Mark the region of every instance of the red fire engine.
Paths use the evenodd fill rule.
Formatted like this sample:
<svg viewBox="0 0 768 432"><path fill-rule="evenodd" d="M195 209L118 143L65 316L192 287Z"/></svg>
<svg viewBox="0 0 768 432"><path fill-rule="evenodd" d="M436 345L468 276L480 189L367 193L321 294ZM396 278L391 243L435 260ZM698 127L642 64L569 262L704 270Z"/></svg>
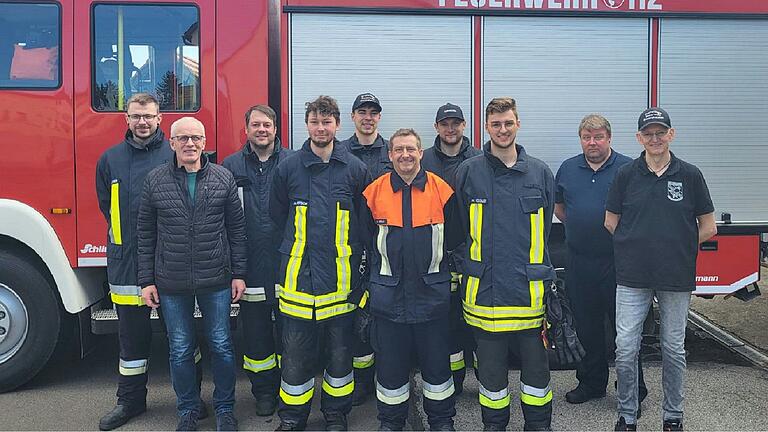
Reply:
<svg viewBox="0 0 768 432"><path fill-rule="evenodd" d="M401 127L413 127L425 137L431 136L435 109L447 101L461 105L468 118L466 133L477 145L486 139L482 129L483 107L492 96L515 96L521 111L520 141L555 170L564 159L579 152L575 129L584 113L601 112L613 122L613 147L634 157L641 151L634 138L636 114L649 105L662 105L672 114L678 134L673 151L703 169L717 209L720 235L700 247L696 294L744 294L759 278L761 233L768 232L768 182L763 169L768 153L763 141L768 134L768 88L762 72L768 67L768 7L764 0L282 0L156 0L150 1L0 0L0 323L0 391L11 390L34 376L48 361L57 344L79 344L85 352L89 335L114 330L105 283L106 228L97 206L94 184L96 160L105 149L119 141L126 127L123 112L131 93L152 92L161 100L165 128L180 116L193 115L204 122L208 135L206 150L219 160L239 148L244 138L241 116L250 105L267 102L280 112L279 131L285 144L296 147L304 140L303 103L321 94L333 95L348 110L356 93L373 92L383 101L382 135ZM551 238L555 263L561 266L562 230L556 225ZM341 138L351 135L353 129L342 120Z"/></svg>

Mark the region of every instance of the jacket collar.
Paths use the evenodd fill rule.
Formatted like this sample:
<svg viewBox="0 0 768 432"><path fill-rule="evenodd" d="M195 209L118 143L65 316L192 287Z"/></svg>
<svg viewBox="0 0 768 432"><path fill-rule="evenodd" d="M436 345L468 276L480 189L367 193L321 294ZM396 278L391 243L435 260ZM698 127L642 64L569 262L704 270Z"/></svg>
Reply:
<svg viewBox="0 0 768 432"><path fill-rule="evenodd" d="M656 174L652 172L649 168L645 159L646 152L642 151L640 155L634 162L634 166L641 174L646 175L652 175L656 178ZM665 172L659 177L663 177L676 174L680 169L680 160L670 150L670 155L671 157L669 166Z"/></svg>
<svg viewBox="0 0 768 432"><path fill-rule="evenodd" d="M157 148L165 142L165 136L161 128L158 127L154 134L144 144L140 144L135 141L134 136L131 130L127 128L124 138L124 142L134 148L138 150L152 150Z"/></svg>
<svg viewBox="0 0 768 432"><path fill-rule="evenodd" d="M434 146L437 155L442 159L456 157L463 157L463 155L471 145L469 138L463 135L459 151L456 156L449 156L445 154L442 148L442 144L439 135L435 137L433 146Z"/></svg>
<svg viewBox="0 0 768 432"><path fill-rule="evenodd" d="M175 152L173 157L170 161L170 168L173 173L178 174L186 175L186 171L184 167L178 167L177 160ZM199 176L207 172L209 165L209 156L205 153L201 153L201 169L197 172L198 176Z"/></svg>
<svg viewBox="0 0 768 432"><path fill-rule="evenodd" d="M309 167L316 164L321 164L324 162L311 150L310 139L307 139L302 146L301 150L300 150L302 161L305 167ZM332 154L331 155L330 160L335 160L346 165L348 161L348 152L341 146L339 141L334 138Z"/></svg>
<svg viewBox="0 0 768 432"><path fill-rule="evenodd" d="M359 143L359 140L355 133L348 140L350 144L349 146L350 150L359 150L368 148L371 149L376 148L380 148L384 146L384 140L382 136L378 133L374 142L370 145L363 145Z"/></svg>
<svg viewBox="0 0 768 432"><path fill-rule="evenodd" d="M486 158L496 172L503 173L510 171L517 171L523 173L527 173L529 169L528 158L527 154L523 146L518 144L515 144L517 152L517 159L515 165L509 168L497 157L491 153L491 144L489 140L483 147L483 151Z"/></svg>
<svg viewBox="0 0 768 432"><path fill-rule="evenodd" d="M258 162L258 157L251 147L250 143L247 139L244 145L241 150L241 151L246 159L253 159ZM277 158L282 150L282 145L280 139L276 136L274 143L273 151L267 160L272 160Z"/></svg>
<svg viewBox="0 0 768 432"><path fill-rule="evenodd" d="M617 152L613 149L611 149L611 154L605 162L601 166L597 171L598 172L607 169L612 166L615 161L617 156ZM587 161L585 156L582 152L582 156L579 162L578 167L585 168L594 171Z"/></svg>
<svg viewBox="0 0 768 432"><path fill-rule="evenodd" d="M400 175L396 171L392 171L392 173L390 176L390 182L394 192L397 192L405 188L407 185ZM426 183L427 178L425 170L421 167L411 184L412 187L416 187L422 191L424 191Z"/></svg>

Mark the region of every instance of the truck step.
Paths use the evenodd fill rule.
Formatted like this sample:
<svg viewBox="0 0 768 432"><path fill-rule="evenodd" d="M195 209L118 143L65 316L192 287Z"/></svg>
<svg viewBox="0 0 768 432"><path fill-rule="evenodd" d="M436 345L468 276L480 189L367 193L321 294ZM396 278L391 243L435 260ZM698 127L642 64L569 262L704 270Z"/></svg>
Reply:
<svg viewBox="0 0 768 432"><path fill-rule="evenodd" d="M102 309L91 309L91 328L93 333L98 334L107 334L116 333L118 320L116 308L104 308ZM157 310L152 310L150 316L152 323L153 331L162 331ZM239 304L232 304L230 312L231 321L235 322L240 310ZM195 304L194 317L200 319L202 315L199 307Z"/></svg>

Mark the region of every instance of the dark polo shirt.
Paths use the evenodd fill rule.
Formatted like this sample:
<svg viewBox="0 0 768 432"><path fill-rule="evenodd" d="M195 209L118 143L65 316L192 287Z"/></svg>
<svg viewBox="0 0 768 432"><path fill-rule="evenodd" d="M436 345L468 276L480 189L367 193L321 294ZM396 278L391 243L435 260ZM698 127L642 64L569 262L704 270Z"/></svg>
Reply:
<svg viewBox="0 0 768 432"><path fill-rule="evenodd" d="M555 202L564 204L567 221L564 223L566 235L566 243L571 253L588 256L613 258L613 246L611 234L604 228L605 202L608 191L620 167L632 161L629 157L612 150L611 155L597 171L593 170L582 153L564 161L558 170L555 180Z"/></svg>
<svg viewBox="0 0 768 432"><path fill-rule="evenodd" d="M622 216L614 234L614 248L617 283L624 286L669 291L693 291L695 287L696 259L698 250L698 230L696 217L714 212L713 204L704 177L697 167L672 156L669 168L660 178L647 168L644 151L640 157L620 169L610 189L606 203L606 210Z"/></svg>

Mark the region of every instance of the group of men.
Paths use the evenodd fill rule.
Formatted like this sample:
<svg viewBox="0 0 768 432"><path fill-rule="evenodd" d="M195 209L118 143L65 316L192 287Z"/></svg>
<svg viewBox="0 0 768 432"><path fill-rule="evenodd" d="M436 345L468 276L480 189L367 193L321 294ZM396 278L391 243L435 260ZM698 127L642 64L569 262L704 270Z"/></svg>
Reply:
<svg viewBox="0 0 768 432"><path fill-rule="evenodd" d="M654 296L661 310L664 383L664 430L682 430L685 315L694 282L697 245L716 233L711 199L700 171L668 151L675 134L668 113L655 107L641 113L636 139L646 150L634 161L610 149L611 126L602 115L586 115L578 129L583 152L564 162L555 178L545 163L529 155L516 138L521 124L514 98L493 98L485 109L485 129L491 139L478 150L463 133L466 125L461 107L447 103L436 111L434 145L425 150L417 131L399 128L387 141L379 133L382 105L376 96L364 92L353 101L351 117L356 132L344 142L335 138L342 119L335 99L323 95L305 105L308 139L295 151L283 148L277 136L275 111L263 104L245 112L246 144L219 166L206 159L204 125L190 116L172 123L170 142L164 140L158 103L151 95L135 94L127 104L125 141L107 150L98 163L96 180L100 206L108 223L108 273L111 296L120 320L120 374L117 406L100 420L100 430L113 430L145 411L151 307L159 311L168 335L172 383L177 396L178 430L195 430L208 411L200 396L200 357L194 323L195 304L200 308L215 387L213 398L218 430L235 430L234 404L235 362L229 325L230 303L239 301L245 346L243 362L255 400L255 413L265 416L278 412L281 430L303 430L307 425L318 369L322 369L321 404L326 430L347 430L350 410L375 393L381 430L403 430L407 418L411 370L417 365L422 379L423 404L431 430L454 430L455 397L462 389L468 359L476 371L484 430L505 430L509 422L508 356L511 349L521 361L520 394L525 430L551 430L552 394L546 343L546 294L555 276L546 245L554 213L565 225L570 260L566 284L587 355L577 368L578 387L565 396L570 404L604 396L608 378L603 317L615 325L618 414L616 430L635 430L645 389L638 358L641 327ZM373 318L369 327L360 323L369 313Z"/></svg>

